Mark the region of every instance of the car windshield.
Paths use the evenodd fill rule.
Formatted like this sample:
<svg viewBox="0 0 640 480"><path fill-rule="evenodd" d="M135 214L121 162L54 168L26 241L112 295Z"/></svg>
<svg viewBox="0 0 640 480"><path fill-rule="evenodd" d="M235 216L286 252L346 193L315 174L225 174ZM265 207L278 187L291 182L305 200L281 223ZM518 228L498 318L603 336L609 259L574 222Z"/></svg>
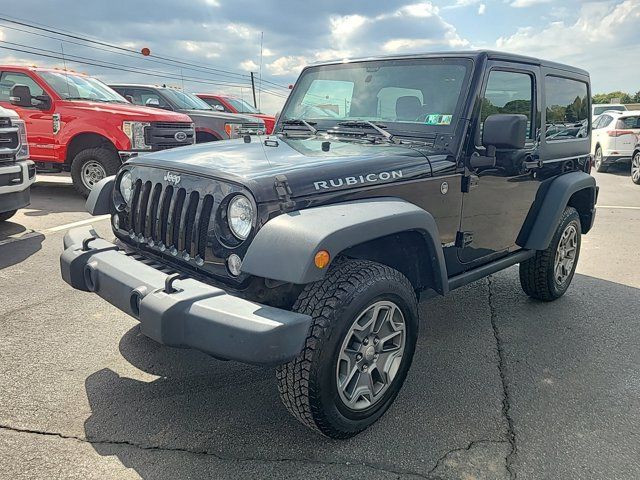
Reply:
<svg viewBox="0 0 640 480"><path fill-rule="evenodd" d="M438 58L434 59L403 59L359 62L311 67L303 71L282 114L282 119L292 121L303 119L314 124L319 129L331 128L339 122L368 121L382 124L395 134L418 134L430 131L455 128L466 93L471 67L471 60L461 58Z"/></svg>
<svg viewBox="0 0 640 480"><path fill-rule="evenodd" d="M244 100L239 98L227 97L224 99L236 109L238 113L243 113L256 114L260 113L258 109L255 108L250 104Z"/></svg>
<svg viewBox="0 0 640 480"><path fill-rule="evenodd" d="M83 100L114 103L128 103L125 99L112 89L105 84L95 78L71 74L67 72L61 71L59 72L39 72L39 74L44 80L62 99L75 100Z"/></svg>
<svg viewBox="0 0 640 480"><path fill-rule="evenodd" d="M169 88L166 88L161 91L166 97L180 109L199 110L213 110L213 108L201 99L192 94Z"/></svg>
<svg viewBox="0 0 640 480"><path fill-rule="evenodd" d="M605 112L606 111L612 110L617 111L627 111L627 109L624 105L620 105L614 106L608 105L610 106L595 106L594 109L594 115L599 115Z"/></svg>

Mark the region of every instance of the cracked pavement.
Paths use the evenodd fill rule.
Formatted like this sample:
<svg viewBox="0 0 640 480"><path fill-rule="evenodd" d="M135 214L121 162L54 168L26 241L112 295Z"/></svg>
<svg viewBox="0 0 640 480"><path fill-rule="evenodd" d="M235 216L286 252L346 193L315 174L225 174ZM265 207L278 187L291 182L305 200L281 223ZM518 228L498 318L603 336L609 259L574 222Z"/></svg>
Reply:
<svg viewBox="0 0 640 480"><path fill-rule="evenodd" d="M327 478L525 479L640 478L640 332L637 309L640 302L640 258L636 250L640 231L640 209L599 209L594 231L584 238L578 274L565 298L550 304L531 301L520 291L516 266L451 293L421 304L421 328L414 363L396 403L375 426L347 442L326 439L307 430L291 418L280 403L273 370L212 359L197 352L161 347L140 334L135 321L92 295L72 290L59 277L58 260L63 232L45 233L53 226L89 218L68 183L57 181L34 188L32 208L16 216L16 222L0 227L0 239L18 238L32 230L42 233L0 246L0 277L2 332L0 355L0 478ZM624 175L596 175L601 186L600 205L640 206L640 190ZM108 236L108 222L100 222L97 231Z"/></svg>

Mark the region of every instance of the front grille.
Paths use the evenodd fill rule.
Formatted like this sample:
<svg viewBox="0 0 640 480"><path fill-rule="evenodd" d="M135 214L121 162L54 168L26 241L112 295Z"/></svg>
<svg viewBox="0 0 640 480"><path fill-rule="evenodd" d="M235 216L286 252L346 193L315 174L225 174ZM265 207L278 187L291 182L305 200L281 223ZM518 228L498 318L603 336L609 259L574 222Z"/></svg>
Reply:
<svg viewBox="0 0 640 480"><path fill-rule="evenodd" d="M139 179L135 182L131 207L128 219L129 232L131 237L147 243L151 246L158 246L162 252L166 250L175 257L179 255L185 260L205 258L207 242L207 237L214 199L212 195L208 194L202 196L196 191L187 192L185 188L180 188Z"/></svg>
<svg viewBox="0 0 640 480"><path fill-rule="evenodd" d="M0 118L0 128L6 128L11 127L11 120L10 118L2 117L4 118Z"/></svg>
<svg viewBox="0 0 640 480"><path fill-rule="evenodd" d="M19 144L19 137L17 129L8 127L0 128L0 153L4 149L8 149L13 150L17 149Z"/></svg>
<svg viewBox="0 0 640 480"><path fill-rule="evenodd" d="M146 144L151 146L153 150L163 150L191 144L195 143L195 131L192 123L181 122L152 122L151 125L145 128L145 140ZM182 137L185 139L178 139Z"/></svg>

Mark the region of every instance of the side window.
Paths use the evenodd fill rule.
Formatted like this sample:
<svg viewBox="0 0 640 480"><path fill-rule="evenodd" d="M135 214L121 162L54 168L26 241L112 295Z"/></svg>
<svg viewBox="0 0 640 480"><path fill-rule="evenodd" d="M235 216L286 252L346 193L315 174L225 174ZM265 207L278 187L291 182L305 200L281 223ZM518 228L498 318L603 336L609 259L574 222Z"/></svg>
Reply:
<svg viewBox="0 0 640 480"><path fill-rule="evenodd" d="M613 119L614 118L609 115L601 115L600 119L599 128L605 128L610 125Z"/></svg>
<svg viewBox="0 0 640 480"><path fill-rule="evenodd" d="M482 100L481 109L481 129L487 117L494 114L521 114L526 116L528 120L528 126L527 139L533 139L535 127L533 120L533 79L531 75L524 73L496 70L492 70L489 75L485 94Z"/></svg>
<svg viewBox="0 0 640 480"><path fill-rule="evenodd" d="M202 100L205 102L217 111L228 112L228 110L224 105L223 103L216 99L212 98L203 98Z"/></svg>
<svg viewBox="0 0 640 480"><path fill-rule="evenodd" d="M545 82L546 126L546 141L580 139L586 136L589 122L589 107L588 88L586 83L580 81L554 76L546 76ZM605 126L602 122L598 122L600 127Z"/></svg>
<svg viewBox="0 0 640 480"><path fill-rule="evenodd" d="M127 89L127 99L132 100L134 104L159 108L171 109L171 107L162 96L153 90L137 88Z"/></svg>
<svg viewBox="0 0 640 480"><path fill-rule="evenodd" d="M25 85L29 87L32 96L37 96L42 95L46 92L37 84L33 78L25 74L16 72L3 72L0 76L0 101L9 102L10 91L13 86L17 84L21 85Z"/></svg>
<svg viewBox="0 0 640 480"><path fill-rule="evenodd" d="M592 129L596 129L600 128L600 125L602 118L600 115L593 123L592 125Z"/></svg>
<svg viewBox="0 0 640 480"><path fill-rule="evenodd" d="M616 128L619 129L640 129L640 116L632 116L628 117L618 118Z"/></svg>

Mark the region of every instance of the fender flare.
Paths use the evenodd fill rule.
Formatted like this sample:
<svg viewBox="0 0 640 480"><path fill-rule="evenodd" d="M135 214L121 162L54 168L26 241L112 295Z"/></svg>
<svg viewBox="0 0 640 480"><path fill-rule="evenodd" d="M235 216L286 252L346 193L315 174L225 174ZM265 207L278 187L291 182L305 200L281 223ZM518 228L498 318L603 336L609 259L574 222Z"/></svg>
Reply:
<svg viewBox="0 0 640 480"><path fill-rule="evenodd" d="M539 207L524 248L532 250L544 250L548 248L564 210L568 204L572 195L579 191L586 189L591 190L591 215L594 215L597 192L596 181L592 176L584 172L575 171L561 175L553 180L548 187Z"/></svg>
<svg viewBox="0 0 640 480"><path fill-rule="evenodd" d="M91 190L86 202L86 210L92 215L102 215L111 213L112 195L115 183L115 175L106 177L99 181Z"/></svg>
<svg viewBox="0 0 640 480"><path fill-rule="evenodd" d="M397 198L386 197L352 201L310 208L282 214L267 222L258 232L251 243L242 264L242 272L253 275L294 284L305 284L321 280L328 268L320 269L314 265L315 254L320 250L328 250L332 261L344 250L367 241L393 234L408 231L416 231L422 234L429 251L435 290L442 294L448 293L447 271L437 225L432 215L418 206Z"/></svg>

